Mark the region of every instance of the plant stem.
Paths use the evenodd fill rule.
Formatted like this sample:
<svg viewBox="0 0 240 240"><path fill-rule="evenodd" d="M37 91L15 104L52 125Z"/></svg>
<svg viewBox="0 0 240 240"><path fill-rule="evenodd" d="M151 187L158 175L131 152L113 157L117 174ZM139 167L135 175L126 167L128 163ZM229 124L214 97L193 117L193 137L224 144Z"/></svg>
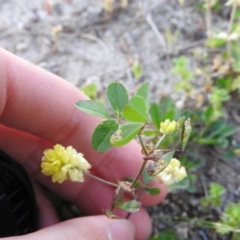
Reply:
<svg viewBox="0 0 240 240"><path fill-rule="evenodd" d="M212 20L211 5L211 0L206 0L206 19L207 33L208 37L211 37L212 35Z"/></svg>
<svg viewBox="0 0 240 240"><path fill-rule="evenodd" d="M114 187L118 187L118 184L113 183L98 177L89 173L85 172L84 174L96 180L104 183L110 185Z"/></svg>
<svg viewBox="0 0 240 240"><path fill-rule="evenodd" d="M140 143L145 155L148 156L149 154L147 150L148 149L146 149L144 144L140 133L139 132L138 136Z"/></svg>
<svg viewBox="0 0 240 240"><path fill-rule="evenodd" d="M229 37L231 33L234 20L234 18L236 11L237 7L237 3L235 0L233 3L231 14L229 23L228 28L228 32L227 47L227 53L228 61L232 60L231 59L231 42L229 38Z"/></svg>
<svg viewBox="0 0 240 240"><path fill-rule="evenodd" d="M147 161L144 161L139 172L137 176L131 185L131 188L135 188L134 187L141 175L147 163Z"/></svg>
<svg viewBox="0 0 240 240"><path fill-rule="evenodd" d="M150 153L151 153L158 148L162 141L165 137L167 135L164 134L159 140L151 151Z"/></svg>
<svg viewBox="0 0 240 240"><path fill-rule="evenodd" d="M134 187L141 175L147 163L147 160L144 160L140 170L137 175L132 184L131 183L131 188L135 188ZM144 144L140 133L139 132L138 136L141 146L146 157L147 156L149 155L149 154L146 149Z"/></svg>

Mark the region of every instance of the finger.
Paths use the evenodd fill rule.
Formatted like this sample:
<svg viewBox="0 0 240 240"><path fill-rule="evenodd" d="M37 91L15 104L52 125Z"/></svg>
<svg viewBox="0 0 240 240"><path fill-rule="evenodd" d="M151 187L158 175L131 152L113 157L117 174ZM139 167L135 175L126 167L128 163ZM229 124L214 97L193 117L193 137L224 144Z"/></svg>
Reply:
<svg viewBox="0 0 240 240"><path fill-rule="evenodd" d="M54 208L49 200L43 192L43 191L40 186L39 187L37 183L34 183L34 188L37 204L38 211L39 217L39 226L40 228L44 228L55 224L59 222L58 217L54 209Z"/></svg>
<svg viewBox="0 0 240 240"><path fill-rule="evenodd" d="M67 240L65 239L72 240L78 239L97 240L95 239L104 240L117 240L121 239L128 240L135 240L133 239L142 240L146 240L143 237L139 236L141 238L134 238L134 227L129 221L125 220L113 220L109 219L104 216L96 216L92 217L88 217L75 219L66 221L58 224L38 231L30 234L17 237L11 237L6 240L33 240L31 239L38 240L46 239L57 240Z"/></svg>
<svg viewBox="0 0 240 240"><path fill-rule="evenodd" d="M1 135L0 142L0 149L2 149L11 156L19 161L32 176L43 184L57 193L68 201L77 203L78 201L82 204L78 206L84 209L88 209L88 215L90 208L92 213L96 211L101 213L102 209L106 209L111 205L106 206L106 203L110 205L113 196L113 189L106 185L95 180L87 178L84 184L82 183L74 183L67 182L63 184L52 183L50 177L43 176L39 169L41 160L40 157L36 159L36 155L42 154L43 150L49 147L49 143L37 137L21 132L17 130L0 125L0 131ZM143 195L141 200L144 205L154 205L163 200L166 195L166 188L162 185L154 185L161 188L161 194L155 196ZM111 180L115 183L117 179L122 179L125 177L130 176L126 167L125 172L120 175L118 169L112 170L108 173L107 172L102 177L105 179L109 179L109 175L112 174ZM14 151L12 150L13 146L15 147ZM97 174L97 168L95 174Z"/></svg>
<svg viewBox="0 0 240 240"><path fill-rule="evenodd" d="M49 178L43 176L40 172L33 169L31 163L34 159L32 158L32 161L28 161L29 165L26 166L32 175L43 183L49 188L53 190L67 200L73 202L76 206L80 208L82 212L89 215L94 214L101 214L105 210L110 208L113 195L113 189L106 185L91 179L87 178L85 184L77 183L66 182L61 184L52 183ZM15 130L2 126L0 126L0 131L5 140L7 140L3 142L7 145L2 145L0 140L0 148L4 147L6 149L12 144L18 146L21 150L22 146L30 145L30 142L34 142L34 137L30 138L24 138L22 134L18 140L18 135ZM145 209L142 209L138 212L133 214L130 219L134 223L136 230L136 232L141 235L141 234L149 236L151 230L150 219ZM36 148L40 147L39 146L39 140L36 140ZM144 203L151 202L150 200L145 199ZM13 134L5 134L10 131L15 133ZM20 151L15 153L17 158L18 155L21 151ZM40 204L39 202L39 206L45 205L44 203ZM125 213L121 215L123 217L127 214ZM33 153L30 157L35 157ZM23 142L29 140L30 141L25 143ZM43 221L45 216L42 217Z"/></svg>
<svg viewBox="0 0 240 240"><path fill-rule="evenodd" d="M109 209L112 201L114 190L110 187L104 184L94 180L87 178L84 184L79 183L65 182L61 184L52 183L49 178L42 175L39 171L36 171L31 174L49 188L53 190L67 200L72 202L84 213L88 215L98 214L102 214L103 210ZM142 209L138 212L133 214L130 219L133 223L136 229L137 234L149 236L151 230L150 219L145 209ZM18 139L18 134L16 134L16 130L13 130L6 127L0 126L0 131L5 140L6 139L4 147L6 150L11 144L19 146L19 149L26 145L27 147L27 142L25 143L23 142L29 140L29 138L24 138L21 133L21 138ZM15 131L14 138L10 133L10 137L5 133L9 131ZM32 161L28 161L29 165L27 165L28 169L32 168L31 162L35 159L32 159ZM34 136L29 141L34 142ZM151 202L146 199L144 203ZM39 141L37 141L36 146L39 146ZM126 214L126 213L121 215L123 218ZM30 155L34 157L34 154ZM1 143L0 146L1 149Z"/></svg>

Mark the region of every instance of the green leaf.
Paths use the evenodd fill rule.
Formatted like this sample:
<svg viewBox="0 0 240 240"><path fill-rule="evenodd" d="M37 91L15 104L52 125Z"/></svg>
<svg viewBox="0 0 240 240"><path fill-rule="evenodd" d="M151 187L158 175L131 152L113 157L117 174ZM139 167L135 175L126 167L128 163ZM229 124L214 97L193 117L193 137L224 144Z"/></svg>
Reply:
<svg viewBox="0 0 240 240"><path fill-rule="evenodd" d="M217 145L218 144L218 140L216 139L210 139L204 138L201 138L197 139L197 142L204 145Z"/></svg>
<svg viewBox="0 0 240 240"><path fill-rule="evenodd" d="M182 150L184 150L190 137L192 130L192 128L190 124L190 119L187 119L184 123L184 125L182 133Z"/></svg>
<svg viewBox="0 0 240 240"><path fill-rule="evenodd" d="M146 193L150 194L151 195L158 195L161 191L159 188L155 187L145 187L144 189Z"/></svg>
<svg viewBox="0 0 240 240"><path fill-rule="evenodd" d="M120 219L122 218L118 216L110 210L108 209L104 211L105 214L108 218L113 219Z"/></svg>
<svg viewBox="0 0 240 240"><path fill-rule="evenodd" d="M125 119L129 121L136 122L148 123L148 116L146 104L143 98L139 96L133 96L130 100L128 105L124 107L122 114Z"/></svg>
<svg viewBox="0 0 240 240"><path fill-rule="evenodd" d="M222 88L228 90L226 91L231 91L231 86L233 82L233 81L232 77L228 77L226 78L222 78L216 79L216 83L219 88Z"/></svg>
<svg viewBox="0 0 240 240"><path fill-rule="evenodd" d="M238 232L233 232L232 239L230 240L239 240L240 238L240 233Z"/></svg>
<svg viewBox="0 0 240 240"><path fill-rule="evenodd" d="M162 159L166 162L168 163L166 164L169 164L171 160L172 159L175 152L176 151L171 151L169 152L164 155L163 155L161 159Z"/></svg>
<svg viewBox="0 0 240 240"><path fill-rule="evenodd" d="M185 118L185 116L182 116L177 122L178 129L179 128L181 128L184 122Z"/></svg>
<svg viewBox="0 0 240 240"><path fill-rule="evenodd" d="M149 112L151 116L152 120L152 121L157 128L158 129L160 129L160 123L166 119L173 120L175 119L173 118L179 117L180 114L181 116L181 111L176 108L175 105L174 101L169 97L162 97L160 102L159 104L153 103L150 106Z"/></svg>
<svg viewBox="0 0 240 240"><path fill-rule="evenodd" d="M144 100L146 104L146 105L148 109L150 104L149 91L149 84L150 83L146 82L142 84L137 91L136 95L141 96Z"/></svg>
<svg viewBox="0 0 240 240"><path fill-rule="evenodd" d="M122 146L126 144L132 140L139 132L143 125L142 123L126 123L128 124L121 125L119 129L113 134L110 140L111 144L114 146Z"/></svg>
<svg viewBox="0 0 240 240"><path fill-rule="evenodd" d="M227 148L229 145L229 141L225 138L218 138L218 141L216 145L217 146L224 148Z"/></svg>
<svg viewBox="0 0 240 240"><path fill-rule="evenodd" d="M186 191L192 194L196 193L197 192L197 188L195 186L191 185L190 186L186 188Z"/></svg>
<svg viewBox="0 0 240 240"><path fill-rule="evenodd" d="M106 120L102 122L98 125L94 131L92 136L92 140L91 144L94 150L95 149L97 151L102 152L106 151L112 147L111 142L110 144L110 139L113 134L118 128L118 123L114 120L110 119L112 120Z"/></svg>
<svg viewBox="0 0 240 240"><path fill-rule="evenodd" d="M226 188L223 186L214 182L210 184L209 197L208 195L211 205L215 207L220 207L222 203L222 198L221 200L222 195L226 192Z"/></svg>
<svg viewBox="0 0 240 240"><path fill-rule="evenodd" d="M206 42L206 46L210 48L217 48L222 46L226 44L226 41L227 40L223 39L216 37L213 37L209 38Z"/></svg>
<svg viewBox="0 0 240 240"><path fill-rule="evenodd" d="M174 140L172 135L164 135L163 138L162 137L160 144L156 147L159 149L169 149L176 148L175 143L174 145Z"/></svg>
<svg viewBox="0 0 240 240"><path fill-rule="evenodd" d="M169 110L177 108L175 106L175 102L169 97L162 97L159 105L161 110L162 120L160 121L164 121L166 118L166 116L165 116ZM171 119L169 120L173 120L175 119Z"/></svg>
<svg viewBox="0 0 240 240"><path fill-rule="evenodd" d="M93 84L89 84L85 86L80 88L81 91L91 99L93 100L97 98L97 85L92 83Z"/></svg>
<svg viewBox="0 0 240 240"><path fill-rule="evenodd" d="M226 207L221 217L222 221L222 223L230 226L234 228L239 229L240 221L240 202L236 203L229 203Z"/></svg>
<svg viewBox="0 0 240 240"><path fill-rule="evenodd" d="M177 240L177 238L176 233L172 230L165 230L161 232L161 233L150 238L150 240Z"/></svg>
<svg viewBox="0 0 240 240"><path fill-rule="evenodd" d="M231 136L235 133L236 129L236 127L227 125L227 124L224 120L220 120L215 122L214 122L209 126L210 132L207 136L204 137L204 139L200 139L200 141L204 141L205 143L202 144L210 144L221 145L225 145L226 139L224 138ZM212 140L212 144L211 142ZM223 140L220 140L221 139Z"/></svg>
<svg viewBox="0 0 240 240"><path fill-rule="evenodd" d="M150 136L154 136L155 134L155 136L159 135L159 131L157 130L144 130L143 133L144 135L149 137Z"/></svg>
<svg viewBox="0 0 240 240"><path fill-rule="evenodd" d="M193 73L189 70L188 63L189 62L187 58L184 56L183 56L173 59L173 62L174 66L172 72L175 74L179 75L182 79L183 81L178 82L177 85L179 85L179 87L187 90L189 88L190 91L191 89L191 84L190 86L189 82L193 77Z"/></svg>
<svg viewBox="0 0 240 240"><path fill-rule="evenodd" d="M143 171L142 178L143 178L143 182L146 184L147 184L154 180L154 177L150 176L148 173L147 169L146 167Z"/></svg>
<svg viewBox="0 0 240 240"><path fill-rule="evenodd" d="M148 174L153 177L157 175L167 167L171 160L175 152L176 151L171 151L164 155L163 154L162 156L160 151L160 153L156 153L156 159L158 159L158 160L150 162L150 163L147 168ZM159 156L157 156L159 154L160 154Z"/></svg>
<svg viewBox="0 0 240 240"><path fill-rule="evenodd" d="M214 182L210 184L210 187L208 196L201 198L201 204L205 207L213 206L214 207L220 207L222 204L222 196L226 191L225 187L222 186L217 183Z"/></svg>
<svg viewBox="0 0 240 240"><path fill-rule="evenodd" d="M192 158L194 159L185 156L181 156L180 159L182 165L185 166L188 171L194 171L198 169L202 166L203 162L202 164L202 160L196 158ZM189 177L189 174L188 175Z"/></svg>
<svg viewBox="0 0 240 240"><path fill-rule="evenodd" d="M166 112L165 117L165 119L174 119L175 113L175 109L170 109L170 110Z"/></svg>
<svg viewBox="0 0 240 240"><path fill-rule="evenodd" d="M132 201L129 201L122 203L117 206L117 208L122 209L128 212L132 213L136 212L140 209L141 203L135 200L130 200Z"/></svg>
<svg viewBox="0 0 240 240"><path fill-rule="evenodd" d="M212 117L214 113L213 106L208 106L202 113L201 120L204 122L212 122Z"/></svg>
<svg viewBox="0 0 240 240"><path fill-rule="evenodd" d="M236 131L236 127L234 126L226 126L222 131L221 133L221 137L228 137L233 135Z"/></svg>
<svg viewBox="0 0 240 240"><path fill-rule="evenodd" d="M137 181L135 185L134 184L134 189L139 189L142 185L140 181ZM135 180L135 178L128 178L130 177L126 178L123 180L131 183L133 183Z"/></svg>
<svg viewBox="0 0 240 240"><path fill-rule="evenodd" d="M110 117L109 114L104 106L100 103L96 101L92 100L81 100L83 101L78 101L75 105L77 108L86 113L96 116L104 118L108 118Z"/></svg>
<svg viewBox="0 0 240 240"><path fill-rule="evenodd" d="M134 61L133 65L132 66L132 70L133 74L136 79L139 79L142 75L143 70L138 61Z"/></svg>
<svg viewBox="0 0 240 240"><path fill-rule="evenodd" d="M180 118L177 122L177 126L175 130L173 131L172 136L172 141L170 141L171 145L176 147L179 146L179 145L182 141L182 137L184 125L183 126L185 118L184 116Z"/></svg>
<svg viewBox="0 0 240 240"><path fill-rule="evenodd" d="M188 177L185 177L184 179L169 186L168 189L170 191L174 190L175 189L184 189L188 188L190 184L189 185L189 181Z"/></svg>
<svg viewBox="0 0 240 240"><path fill-rule="evenodd" d="M107 89L107 96L110 103L116 114L118 118L119 117L122 110L128 102L128 96L127 91L123 85L121 83L117 82L114 82L110 84Z"/></svg>
<svg viewBox="0 0 240 240"><path fill-rule="evenodd" d="M155 125L157 129L160 129L160 123L161 123L163 119L161 114L161 110L159 104L155 103L152 103L149 110L150 115L152 119L153 124Z"/></svg>

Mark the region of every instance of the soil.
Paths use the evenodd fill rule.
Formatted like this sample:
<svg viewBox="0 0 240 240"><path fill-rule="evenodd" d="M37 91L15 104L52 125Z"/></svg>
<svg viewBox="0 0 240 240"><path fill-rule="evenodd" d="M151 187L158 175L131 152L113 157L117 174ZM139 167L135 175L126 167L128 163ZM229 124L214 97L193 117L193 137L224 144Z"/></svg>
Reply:
<svg viewBox="0 0 240 240"><path fill-rule="evenodd" d="M103 97L108 84L113 81L122 81L129 91L134 91L142 82L149 82L152 100L157 101L163 96L170 95L176 102L178 106L183 107L190 103L184 93L174 90L174 84L179 81L178 77L172 74L173 58L185 55L189 60L189 67L194 71L201 63L197 56L204 56L207 51L204 45L206 38L206 28L204 12L197 7L200 1L186 1L185 7L181 7L177 0L152 0L144 1L130 0L126 8L120 8L120 1L114 0L114 7L111 13L104 11L102 0L54 0L50 1L37 0L33 1L21 0L0 0L0 46L25 59L60 76L78 87L84 86L90 83L96 84L98 89L98 97ZM197 153L202 162L202 166L193 172L196 176L196 190L193 194L182 190L169 194L166 200L160 205L148 209L153 221L153 235L168 229L174 229L179 239L205 240L210 239L231 239L231 235L219 236L212 230L195 226L191 223L172 221L173 217L196 217L207 220L218 220L223 208L206 210L200 205L200 199L206 195L210 182L217 182L226 187L227 191L224 197L224 203L240 200L240 162L238 157L226 162L222 157L222 153L219 149L208 147L199 147ZM213 26L218 30L226 30L231 8L221 7L221 9L213 13ZM239 126L239 106L236 100L226 104L226 120ZM193 83L197 90L191 99L194 106L197 95L204 92L204 80L200 77L196 77ZM138 61L144 70L140 79L135 79L132 73L132 65L134 61ZM72 214L73 207L64 202L64 216L72 215L65 211L70 208ZM234 139L236 146L240 141L240 129L237 129ZM55 35L60 31L58 36Z"/></svg>

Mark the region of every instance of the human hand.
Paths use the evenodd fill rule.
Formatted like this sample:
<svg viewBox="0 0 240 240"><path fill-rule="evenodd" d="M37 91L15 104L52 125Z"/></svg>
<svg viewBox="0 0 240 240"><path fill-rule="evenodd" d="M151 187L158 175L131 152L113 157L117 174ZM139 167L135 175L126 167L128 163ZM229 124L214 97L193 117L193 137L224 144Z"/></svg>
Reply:
<svg viewBox="0 0 240 240"><path fill-rule="evenodd" d="M43 151L57 143L67 146L72 146L84 154L85 158L91 163L94 174L110 181L136 175L142 163L142 158L138 144L134 141L124 147L112 149L106 153L99 153L93 150L90 145L92 132L101 119L86 114L77 110L74 106L76 102L87 98L78 89L62 79L11 54L0 48L0 149L19 161L27 170L30 177L58 194L63 198L79 207L87 215L96 215L89 217L83 217L59 223L55 213L50 204L40 190L36 189L40 218L40 227L44 229L28 235L29 239L129 239L146 240L151 231L151 221L144 207L129 217L135 228L135 239L133 235L133 226L126 220L112 220L102 215L102 210L110 207L114 189L106 185L88 178L82 183L65 182L61 184L52 183L50 178L41 174L40 164ZM154 196L143 196L140 201L145 205L154 205L161 201L166 195L166 189L161 185L161 194ZM19 240L24 237L11 237Z"/></svg>

